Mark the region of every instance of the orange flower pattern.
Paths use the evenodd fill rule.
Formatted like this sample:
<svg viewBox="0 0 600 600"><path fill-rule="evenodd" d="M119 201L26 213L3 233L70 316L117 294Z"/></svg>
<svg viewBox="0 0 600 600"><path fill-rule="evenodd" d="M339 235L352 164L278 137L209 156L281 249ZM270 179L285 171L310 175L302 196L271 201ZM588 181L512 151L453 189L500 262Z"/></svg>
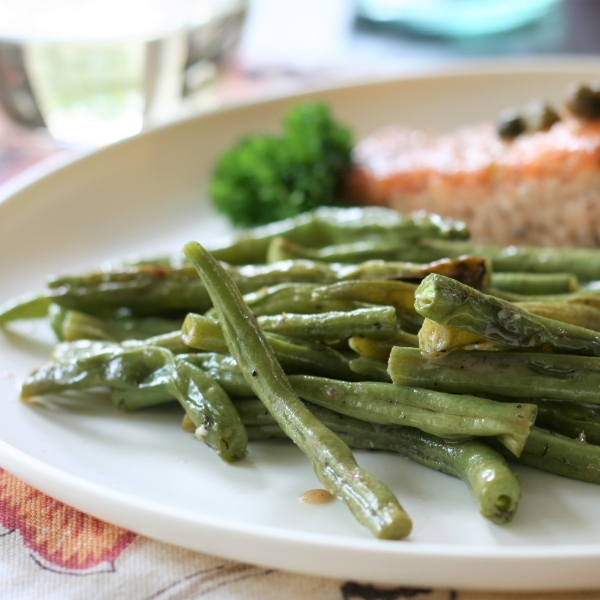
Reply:
<svg viewBox="0 0 600 600"><path fill-rule="evenodd" d="M114 561L135 538L136 534L112 525L78 511L36 490L0 468L0 525L10 530L18 530L22 537L24 544L49 563L65 569L82 570L89 569L102 563Z"/></svg>

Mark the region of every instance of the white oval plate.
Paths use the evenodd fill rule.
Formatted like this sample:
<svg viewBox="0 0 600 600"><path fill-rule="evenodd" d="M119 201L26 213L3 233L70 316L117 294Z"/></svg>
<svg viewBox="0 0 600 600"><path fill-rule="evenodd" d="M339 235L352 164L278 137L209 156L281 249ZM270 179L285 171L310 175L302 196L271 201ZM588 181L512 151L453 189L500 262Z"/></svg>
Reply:
<svg viewBox="0 0 600 600"><path fill-rule="evenodd" d="M45 324L29 322L12 325L0 334L0 465L36 488L87 513L155 539L238 560L311 574L392 584L497 589L558 589L600 587L600 487L517 467L523 486L523 501L514 522L501 528L482 519L462 482L391 455L359 452L359 462L390 485L414 520L414 532L403 542L377 541L358 525L340 502L315 507L298 502L301 493L318 485L307 460L294 446L283 443L252 444L249 459L231 467L223 464L210 450L179 429L181 413L171 407L130 414L118 413L103 396L88 395L50 407L24 405L18 401L19 381L48 357L53 340ZM224 221L214 216L205 197L206 178L216 154L243 133L278 129L282 112L295 99L285 98L219 112L174 124L94 153L39 177L21 177L22 185L0 202L0 302L25 291L39 289L48 273L79 271L131 253L152 254L176 250L192 239L209 243L227 230ZM600 62L557 61L533 64L484 65L451 73L367 84L311 94L328 101L339 118L353 126L359 138L388 123L400 122L421 127L442 128L493 118L504 106L520 106L536 96L558 101L571 81L594 79Z"/></svg>

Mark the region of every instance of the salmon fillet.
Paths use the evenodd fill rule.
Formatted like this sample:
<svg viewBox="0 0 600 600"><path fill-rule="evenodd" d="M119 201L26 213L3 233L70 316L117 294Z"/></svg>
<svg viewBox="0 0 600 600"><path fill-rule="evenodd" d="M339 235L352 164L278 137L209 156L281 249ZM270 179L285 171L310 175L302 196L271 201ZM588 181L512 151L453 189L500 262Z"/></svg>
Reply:
<svg viewBox="0 0 600 600"><path fill-rule="evenodd" d="M569 115L565 115L547 131L522 135L511 141L502 140L491 123L468 126L449 134L432 133L403 127L387 128L360 142L354 152L355 165L346 182L349 196L358 203L386 205L404 212L422 209L466 221L474 239L484 243L550 245L591 247L600 245L600 122L579 120Z"/></svg>

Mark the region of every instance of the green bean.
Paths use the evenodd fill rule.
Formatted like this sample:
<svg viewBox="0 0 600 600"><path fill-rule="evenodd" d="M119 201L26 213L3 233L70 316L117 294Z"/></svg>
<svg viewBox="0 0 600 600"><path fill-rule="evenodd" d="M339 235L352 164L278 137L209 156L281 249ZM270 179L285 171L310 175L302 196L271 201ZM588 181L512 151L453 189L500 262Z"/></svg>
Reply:
<svg viewBox="0 0 600 600"><path fill-rule="evenodd" d="M308 259L328 263L386 263L386 261L397 261L389 264L406 265L393 276L404 280L418 282L426 275L432 272L437 272L456 279L478 289L487 288L490 283L491 265L488 259L478 256L462 256L451 259L440 257L433 262L427 261L416 261L430 263L426 265L418 265L407 258L410 252L406 247L406 242L402 240L390 243L361 241L343 245L320 248L305 247L279 237L272 240L267 254L267 262L272 263L283 260L298 259ZM378 274L373 274L375 279ZM358 276L352 278L362 278Z"/></svg>
<svg viewBox="0 0 600 600"><path fill-rule="evenodd" d="M88 358L101 353L110 352L117 353L126 350L131 350L143 348L147 346L153 346L169 350L174 354L186 354L192 352L193 349L184 344L180 330L167 334L165 334L148 338L142 341L138 340L126 340L120 343L106 340L78 340L70 342L64 342L57 344L54 348L50 359L55 362L67 362L77 360L81 358Z"/></svg>
<svg viewBox="0 0 600 600"><path fill-rule="evenodd" d="M210 298L203 284L191 266L170 267L143 265L139 266L120 266L110 271L102 271L86 275L59 277L48 283L47 298L66 309L75 310L103 318L122 317L124 310L128 316L141 317L178 317L183 313L192 311L204 312L211 307ZM433 268L447 272L449 268L409 263L387 263L383 261L372 261L358 265L329 264L303 260L295 260L266 265L228 266L227 270L242 293L247 293L283 283L319 283L324 284L346 279L385 279L407 277L421 278ZM470 272L467 267L457 267L463 272Z"/></svg>
<svg viewBox="0 0 600 600"><path fill-rule="evenodd" d="M178 315L192 310L204 312L211 307L210 297L193 267L167 268L145 265L137 267L120 267L113 271L93 273L85 276L63 277L52 280L49 284L48 296L56 303L65 308L103 317L111 317L122 314L124 308L133 316L163 316ZM327 265L306 261L289 261L275 265L227 267L240 290L244 293L285 282L330 282L335 280L336 276Z"/></svg>
<svg viewBox="0 0 600 600"><path fill-rule="evenodd" d="M487 352L483 351L471 352L458 350L436 359L427 359L416 349L395 347L392 352L389 363L389 371L393 381L400 385L415 386L452 393L467 393L471 394L488 393L511 398L551 398L596 404L600 404L600 359L596 357L561 355L545 353Z"/></svg>
<svg viewBox="0 0 600 600"><path fill-rule="evenodd" d="M247 382L235 360L230 354L210 353L198 353L185 355L181 355L182 360L185 360L201 368L215 381L221 385L228 395L232 397L247 397L253 395L252 389Z"/></svg>
<svg viewBox="0 0 600 600"><path fill-rule="evenodd" d="M391 379L388 373L386 364L367 356L358 356L360 357L350 360L350 366L351 370L358 375L361 376L361 380L372 381L376 381L390 383Z"/></svg>
<svg viewBox="0 0 600 600"><path fill-rule="evenodd" d="M112 263L115 265L127 266L128 267L132 266L136 267L141 266L164 267L169 268L180 268L189 266L189 261L180 253L173 254L170 254L138 258L122 260L117 263Z"/></svg>
<svg viewBox="0 0 600 600"><path fill-rule="evenodd" d="M481 441L475 440L450 442L410 427L377 425L342 415L307 403L307 407L321 422L334 431L350 446L358 449L391 451L431 468L459 478L465 482L482 515L498 524L510 522L517 509L521 493L519 482L499 453ZM285 435L259 401L251 399L243 399L235 402L251 439L266 439L272 437L281 437Z"/></svg>
<svg viewBox="0 0 600 600"><path fill-rule="evenodd" d="M125 289L135 287L138 283L141 287L146 284L163 281L178 282L185 282L198 279L193 268L188 265L182 265L178 267L147 264L134 265L112 264L107 268L74 275L70 274L52 277L47 284L49 290L61 290L61 288L72 288L76 294L81 288L94 289L98 288L117 289L121 283Z"/></svg>
<svg viewBox="0 0 600 600"><path fill-rule="evenodd" d="M50 362L68 362L77 360L80 358L86 358L106 352L114 352L123 350L123 346L116 342L100 340L78 340L73 342L63 342L55 345L50 357Z"/></svg>
<svg viewBox="0 0 600 600"><path fill-rule="evenodd" d="M428 274L435 273L452 278L477 289L486 289L489 285L491 274L491 268L489 260L478 256L463 256L456 259L444 259L424 264L408 262L390 262L382 260L373 260L354 265L331 264L331 268L336 274L338 280L400 280L412 283L420 283Z"/></svg>
<svg viewBox="0 0 600 600"><path fill-rule="evenodd" d="M221 326L218 321L213 318L191 313L189 313L186 318L182 327L182 338L187 345L198 350L221 353L228 353L228 347Z"/></svg>
<svg viewBox="0 0 600 600"><path fill-rule="evenodd" d="M12 298L0 305L0 325L14 320L43 318L47 315L50 301L45 293L27 293L15 298Z"/></svg>
<svg viewBox="0 0 600 600"><path fill-rule="evenodd" d="M50 308L50 316L53 327L60 341L73 341L81 339L117 341L134 340L144 340L150 337L169 333L182 327L183 319L168 319L156 317L136 318L126 317L103 319L80 312L65 310L53 304Z"/></svg>
<svg viewBox="0 0 600 600"><path fill-rule="evenodd" d="M319 247L362 240L372 240L380 242L396 242L400 239L409 243L414 240L422 238L454 238L465 239L469 235L464 223L424 213L416 213L408 217L394 211L378 207L356 208L344 208L322 207L295 217L253 229L241 235L230 246L214 249L210 252L217 259L232 264L265 263L269 245L274 238L279 237L309 247Z"/></svg>
<svg viewBox="0 0 600 600"><path fill-rule="evenodd" d="M361 307L360 303L348 300L323 299L313 298L311 293L320 285L307 283L284 283L276 286L268 287L244 295L244 300L255 315L275 315L287 312L298 314L313 314L332 311L343 311L354 310ZM216 312L212 309L205 314L212 317Z"/></svg>
<svg viewBox="0 0 600 600"><path fill-rule="evenodd" d="M374 339L363 337L350 337L349 342L350 348L360 355L370 357L382 362L387 363L393 347L400 346L418 347L419 344L417 335L407 333L399 329L393 337L382 339Z"/></svg>
<svg viewBox="0 0 600 600"><path fill-rule="evenodd" d="M514 302L515 306L535 315L592 330L596 332L600 331L600 310L594 306L565 302ZM431 357L438 356L458 348L476 345L481 349L484 340L478 336L452 326L441 325L429 319L425 319L418 334L420 347L424 353ZM488 342L486 345L490 348L494 345Z"/></svg>
<svg viewBox="0 0 600 600"><path fill-rule="evenodd" d="M69 362L51 362L43 366L27 378L23 384L21 394L25 401L36 396L100 387L136 392L138 397L145 394L144 405L155 404L165 397L176 397L198 428L198 434L223 460L230 462L245 457L247 438L240 419L225 392L199 368L185 361L173 357L171 352L163 348L147 346L127 351L121 347L107 348L102 352L87 356L81 356Z"/></svg>
<svg viewBox="0 0 600 600"><path fill-rule="evenodd" d="M104 386L128 388L143 388L145 384L166 383L173 366L173 359L170 352L155 347L146 347L128 351L116 345L116 347L106 347L102 350L88 355L79 355L77 359L64 362L52 361L35 370L23 383L21 393L23 399L44 395Z"/></svg>
<svg viewBox="0 0 600 600"><path fill-rule="evenodd" d="M518 304L525 303L541 302L546 303L564 303L594 307L600 310L600 290L593 288L582 288L576 292L560 294L529 295L510 292L503 292L489 287L487 293Z"/></svg>
<svg viewBox="0 0 600 600"><path fill-rule="evenodd" d="M313 248L294 243L281 237L276 237L271 240L267 252L266 262L271 263L283 260L298 259L302 258L330 263L355 263L370 260L390 260L401 261L405 252L403 242L358 241L345 244Z"/></svg>
<svg viewBox="0 0 600 600"><path fill-rule="evenodd" d="M316 286L312 291L312 298L317 299L340 299L345 300L349 298L373 304L379 304L393 307L400 311L414 309L414 294L418 286L415 284L399 281L371 280L350 280L323 286Z"/></svg>
<svg viewBox="0 0 600 600"><path fill-rule="evenodd" d="M383 424L398 424L415 427L423 431L449 439L463 439L473 436L494 436L517 456L521 453L537 411L536 405L497 402L468 395L458 395L380 382L357 382L353 383L303 375L289 376L291 385L300 398L340 413L367 421Z"/></svg>
<svg viewBox="0 0 600 600"><path fill-rule="evenodd" d="M343 340L355 335L373 338L386 338L394 335L396 328L396 313L392 307L373 307L344 312L330 312L310 315L285 312L278 315L268 316L258 316L258 323L264 331L286 336L302 339L318 341ZM187 317L186 331L191 331L193 327L190 322L204 321L210 317L192 314Z"/></svg>
<svg viewBox="0 0 600 600"><path fill-rule="evenodd" d="M498 349L495 344L486 342L479 336L450 325L442 325L426 318L418 334L419 347L422 353L430 358L436 358L455 350L476 347L480 349L484 345L493 350Z"/></svg>
<svg viewBox="0 0 600 600"><path fill-rule="evenodd" d="M591 483L600 483L600 447L578 439L573 439L536 427L532 427L531 432L523 452L519 458L511 457L499 444L494 444L500 452L513 460L546 471L567 477Z"/></svg>
<svg viewBox="0 0 600 600"><path fill-rule="evenodd" d="M166 391L160 385L154 389L147 386L143 388L129 389L113 389L109 391L112 402L117 408L127 412L132 412L177 401L173 394Z"/></svg>
<svg viewBox="0 0 600 600"><path fill-rule="evenodd" d="M335 432L350 446L358 449L391 451L438 471L461 478L466 484L483 516L497 523L509 523L517 508L520 497L520 484L500 454L481 441L471 440L449 442L411 427L389 425L385 426L356 419L307 403L306 407L324 424ZM275 437L287 437L261 402L254 398L238 398L234 403L244 424L250 440L260 440ZM239 369L231 357L225 357L233 362L240 375ZM192 422L190 431L195 431L196 427ZM162 402L171 400L163 397ZM195 360L202 355L194 355ZM147 391L144 397L149 398ZM153 405L148 401L147 406Z"/></svg>
<svg viewBox="0 0 600 600"><path fill-rule="evenodd" d="M512 497L517 499L509 505L515 508L518 497L518 486L514 477L500 464L500 473L492 480L497 483L484 485L486 481L480 476L484 468L498 470L490 460L491 449L474 441L449 444L406 427L379 427L356 421L330 414L329 421L334 424L339 422L344 426L340 431L355 447L393 450L444 472L459 476L468 484L474 496L481 506L483 515L499 522L508 519L514 510L506 510L505 501L500 501L500 496L506 496L506 491L500 481L507 476L512 488ZM177 356L177 362L190 361L208 370L211 376L218 380L225 373L237 379L238 393L243 396L252 392L232 357L223 355L209 355L196 354ZM143 389L137 390L113 390L113 396L118 406L132 410L170 401L172 397L161 387L153 389L146 379ZM235 402L237 407L253 405L258 417L249 419L246 412L240 410L244 424L274 423L260 402L256 401ZM310 408L323 420L324 409ZM194 373L194 381L198 382L198 374ZM154 377L154 383L161 378ZM470 459L464 458L467 452ZM194 431L199 428L194 424Z"/></svg>
<svg viewBox="0 0 600 600"><path fill-rule="evenodd" d="M332 494L345 502L358 520L380 538L399 539L409 534L412 525L410 520L391 491L381 482L358 466L349 448L338 437L315 418L294 393L265 336L252 313L245 304L235 284L216 260L198 244L190 243L184 247L184 253L197 268L219 313L219 321L224 330L229 349L250 385L282 429L310 458L315 472L320 481Z"/></svg>
<svg viewBox="0 0 600 600"><path fill-rule="evenodd" d="M248 384L234 358L228 355L213 352L207 353L200 352L195 354L179 355L181 359L201 368L231 396L236 398L247 397L253 395L252 389ZM145 385L143 389L121 390L113 392L113 400L118 407L127 410L137 410L172 400L171 396L149 386ZM360 375L362 380L391 382L386 365L365 357L349 361L351 370Z"/></svg>
<svg viewBox="0 0 600 600"><path fill-rule="evenodd" d="M296 339L287 338L268 332L265 336L286 373L309 373L352 380L356 380L358 376L350 369L348 357L327 345ZM223 323L203 316L190 313L186 318L182 330L182 338L186 345L197 350L222 353L228 351Z"/></svg>
<svg viewBox="0 0 600 600"><path fill-rule="evenodd" d="M192 352L192 350L189 346L185 344L181 333L181 329L173 332L165 334L153 336L142 341L132 340L128 340L121 342L121 345L126 348L133 348L144 345L156 346L170 350L174 354L186 354Z"/></svg>
<svg viewBox="0 0 600 600"><path fill-rule="evenodd" d="M415 309L424 317L443 325L450 325L464 330L485 340L511 348L534 350L548 350L558 353L600 356L600 334L590 330L534 315L517 307L509 302L483 294L456 281L433 273L425 279L415 293Z"/></svg>
<svg viewBox="0 0 600 600"><path fill-rule="evenodd" d="M396 332L396 313L393 307L373 307L344 312L331 312L314 315L308 315L285 313L274 316L259 316L258 321L263 330L283 335L302 339L323 341L348 339L353 336L361 336L372 339L388 338Z"/></svg>
<svg viewBox="0 0 600 600"><path fill-rule="evenodd" d="M507 272L503 273L492 273L490 286L496 289L520 294L531 295L560 294L576 292L579 288L578 280L576 276L569 273L528 273Z"/></svg>
<svg viewBox="0 0 600 600"><path fill-rule="evenodd" d="M415 284L398 281L386 281L364 280L362 281L345 281L326 286L316 287L313 292L313 297L315 301L331 300L364 302L372 304L391 306L395 308L398 320L404 328L410 331L418 331L424 319L416 311L414 305L414 294L417 288Z"/></svg>
<svg viewBox="0 0 600 600"><path fill-rule="evenodd" d="M532 301L530 302L514 302L517 306L536 315L589 329L596 331L600 331L600 307L591 305L569 302L554 302Z"/></svg>
<svg viewBox="0 0 600 600"><path fill-rule="evenodd" d="M47 312L48 321L56 337L59 342L65 341L63 330L63 325L69 311L54 303L50 303ZM91 339L84 337L79 339ZM103 340L107 338L99 338ZM90 338L92 339L98 339L96 338Z"/></svg>
<svg viewBox="0 0 600 600"><path fill-rule="evenodd" d="M252 395L252 390L244 378L234 359L229 355L214 353L193 353L177 355L177 361L184 361L203 370L211 379L222 387L226 394L232 397L246 397ZM159 381L154 380L146 381L144 386L130 389L111 389L112 402L119 408L128 411L134 411L161 404L173 402L176 397Z"/></svg>
<svg viewBox="0 0 600 600"><path fill-rule="evenodd" d="M195 435L216 451L219 456L228 463L244 458L247 453L247 435L237 410L223 389L201 369L187 361L175 358L175 368L172 374L172 386L175 395L196 427Z"/></svg>
<svg viewBox="0 0 600 600"><path fill-rule="evenodd" d="M203 307L199 310L207 310L210 306L210 298L191 267L173 268L157 267L145 265L141 266L117 267L111 271L101 271L84 275L55 278L48 283L48 295L51 300L66 309L75 310L97 316L111 318L123 314L123 308L127 309L127 314L134 316L163 316L178 315L187 311L190 306Z"/></svg>
<svg viewBox="0 0 600 600"><path fill-rule="evenodd" d="M600 410L599 406L571 402L562 400L540 399L528 399L528 402L534 402L538 407L538 414L536 418L536 425L570 438L579 438L595 445L600 445Z"/></svg>
<svg viewBox="0 0 600 600"><path fill-rule="evenodd" d="M407 248L406 260L413 260L419 262L425 262L445 258L455 258L467 254L485 256L491 260L494 272L567 273L571 273L576 276L582 281L591 281L600 279L600 253L599 249L577 248L562 248L519 246L495 246L468 242L435 240L424 240Z"/></svg>

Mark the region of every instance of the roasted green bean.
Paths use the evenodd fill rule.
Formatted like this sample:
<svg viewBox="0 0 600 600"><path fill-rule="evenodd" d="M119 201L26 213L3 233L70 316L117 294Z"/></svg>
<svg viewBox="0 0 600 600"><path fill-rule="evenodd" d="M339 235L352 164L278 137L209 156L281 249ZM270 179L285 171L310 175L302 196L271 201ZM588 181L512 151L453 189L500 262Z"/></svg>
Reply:
<svg viewBox="0 0 600 600"><path fill-rule="evenodd" d="M307 407L318 419L335 432L350 446L358 449L391 451L441 472L458 477L465 482L482 515L486 518L501 524L511 521L519 503L521 492L519 482L500 454L481 441L473 440L450 442L410 427L396 426L383 426L348 417L308 403ZM285 435L259 401L245 398L235 402L251 439L264 439L272 437L284 437Z"/></svg>
<svg viewBox="0 0 600 600"><path fill-rule="evenodd" d="M51 302L45 293L27 293L9 300L0 305L0 325L14 320L42 318L47 315L49 306Z"/></svg>
<svg viewBox="0 0 600 600"><path fill-rule="evenodd" d="M600 253L599 249L577 248L562 248L519 246L497 246L457 241L435 240L429 239L407 246L404 260L409 260L419 262L427 262L443 258L456 258L466 254L484 256L491 260L493 272L561 273L571 273L583 281L591 281L600 279Z"/></svg>
<svg viewBox="0 0 600 600"><path fill-rule="evenodd" d="M294 393L264 334L258 325L256 319L245 304L235 284L216 260L197 243L189 243L184 249L184 253L196 267L212 298L231 353L240 367L245 378L279 425L285 432L310 458L315 472L323 485L335 496L344 501L359 521L380 538L398 539L407 536L412 527L412 523L391 491L381 482L358 466L349 448L332 432L310 413Z"/></svg>
<svg viewBox="0 0 600 600"><path fill-rule="evenodd" d="M418 347L419 343L417 335L407 333L399 329L393 337L381 339L375 339L363 337L351 337L349 341L350 348L360 355L370 357L385 363L388 361L392 348L398 346Z"/></svg>
<svg viewBox="0 0 600 600"><path fill-rule="evenodd" d="M372 381L376 381L390 383L391 379L388 373L386 364L373 358L366 356L360 356L350 361L350 367L352 371L361 377L361 380Z"/></svg>
<svg viewBox="0 0 600 600"><path fill-rule="evenodd" d="M287 373L307 373L326 376L337 377L349 380L357 380L356 374L350 369L349 358L344 354L324 344L319 344L304 340L288 338L267 332L266 337L279 362ZM182 330L182 339L187 346L206 352L228 352L228 346L222 322L206 317L190 313L184 322Z"/></svg>
<svg viewBox="0 0 600 600"><path fill-rule="evenodd" d="M280 335L301 339L319 341L328 341L349 339L353 335L379 339L392 337L396 331L396 313L393 307L372 307L343 312L330 312L310 315L285 312L271 316L258 316L258 323L264 331ZM208 321L210 317L190 313L186 318L185 330L187 335L191 338L193 330L205 326L208 330ZM217 321L212 321L215 327L219 327Z"/></svg>
<svg viewBox="0 0 600 600"><path fill-rule="evenodd" d="M122 341L131 340L144 340L150 337L166 334L181 328L184 319L168 319L157 317L136 318L132 317L124 317L103 319L80 312L66 310L54 304L50 306L49 315L51 324L57 336L60 341L73 341L81 339L96 340Z"/></svg>
<svg viewBox="0 0 600 600"><path fill-rule="evenodd" d="M600 307L591 305L574 302L561 302L528 301L524 302L514 302L518 307L539 316L558 321L589 329L596 331L600 331Z"/></svg>
<svg viewBox="0 0 600 600"><path fill-rule="evenodd" d="M528 402L534 402L538 407L538 414L536 418L537 426L550 430L570 438L578 438L592 444L600 445L600 406L577 403L562 400L540 399L528 399Z"/></svg>
<svg viewBox="0 0 600 600"><path fill-rule="evenodd" d="M415 293L415 309L423 316L443 325L453 326L480 337L484 340L510 348L530 350L547 350L558 353L600 356L600 334L590 330L537 316L521 309L509 302L483 294L456 281L437 274L431 274L423 281Z"/></svg>
<svg viewBox="0 0 600 600"><path fill-rule="evenodd" d="M378 305L393 306L396 310L397 318L401 325L411 331L418 331L423 321L422 317L416 311L414 305L414 295L417 288L416 284L398 281L382 281L372 280L354 281L350 280L324 286L316 287L313 291L312 296L315 301L355 301Z"/></svg>
<svg viewBox="0 0 600 600"><path fill-rule="evenodd" d="M513 398L550 398L589 403L600 404L600 358L594 357L545 353L524 353L489 351L456 351L439 358L429 359L416 349L396 347L392 352L389 364L389 371L394 383L454 393L486 393Z"/></svg>
<svg viewBox="0 0 600 600"><path fill-rule="evenodd" d="M177 398L198 428L198 435L227 463L245 457L247 437L239 416L225 392L204 372L190 363L174 357L169 350L150 345L128 351L118 345L100 352L65 362L50 362L33 373L23 384L21 393L24 400L41 395L100 387L134 392L138 396L148 390L144 401L147 405L159 403L162 398L169 397Z"/></svg>
<svg viewBox="0 0 600 600"><path fill-rule="evenodd" d="M473 436L494 436L517 456L521 453L538 409L534 404L500 402L463 394L452 394L380 382L359 382L351 383L323 378L298 375L288 377L291 384L298 397L318 405L362 420L383 424L399 424L415 427L423 431L448 439L463 439Z"/></svg>
<svg viewBox="0 0 600 600"><path fill-rule="evenodd" d="M241 235L229 246L214 249L210 252L219 260L232 264L265 263L269 245L274 238L281 237L296 243L315 248L331 245L366 240L397 243L402 240L408 243L421 238L435 238L466 239L469 234L464 223L443 218L437 215L417 213L407 217L395 211L379 207L347 208L322 207L295 217L253 229Z"/></svg>
<svg viewBox="0 0 600 600"><path fill-rule="evenodd" d="M332 311L346 311L361 308L361 303L349 300L321 299L313 297L313 290L319 287L319 284L301 283L286 283L268 287L244 295L244 300L255 315L275 315L287 312L298 314L314 314ZM212 309L205 314L210 317L216 312Z"/></svg>
<svg viewBox="0 0 600 600"><path fill-rule="evenodd" d="M418 334L419 347L424 355L430 358L438 357L455 350L477 345L479 348L485 342L480 336L451 325L442 325L436 322L426 318ZM487 345L494 349L494 343L488 343Z"/></svg>
<svg viewBox="0 0 600 600"><path fill-rule="evenodd" d="M592 483L600 483L600 446L588 443L583 439L573 439L533 426L531 432L523 452L519 458L512 457L498 444L493 444L506 456L523 464L570 478Z"/></svg>
<svg viewBox="0 0 600 600"><path fill-rule="evenodd" d="M578 278L574 275L569 273L533 273L505 272L503 273L493 273L490 282L490 286L498 290L512 292L524 295L536 295L559 294L576 292L579 288Z"/></svg>
<svg viewBox="0 0 600 600"><path fill-rule="evenodd" d="M370 260L384 260L403 261L404 243L363 241L359 241L336 245L314 248L301 245L281 237L274 237L268 247L266 259L267 264L278 261L303 258L332 263L355 263Z"/></svg>

